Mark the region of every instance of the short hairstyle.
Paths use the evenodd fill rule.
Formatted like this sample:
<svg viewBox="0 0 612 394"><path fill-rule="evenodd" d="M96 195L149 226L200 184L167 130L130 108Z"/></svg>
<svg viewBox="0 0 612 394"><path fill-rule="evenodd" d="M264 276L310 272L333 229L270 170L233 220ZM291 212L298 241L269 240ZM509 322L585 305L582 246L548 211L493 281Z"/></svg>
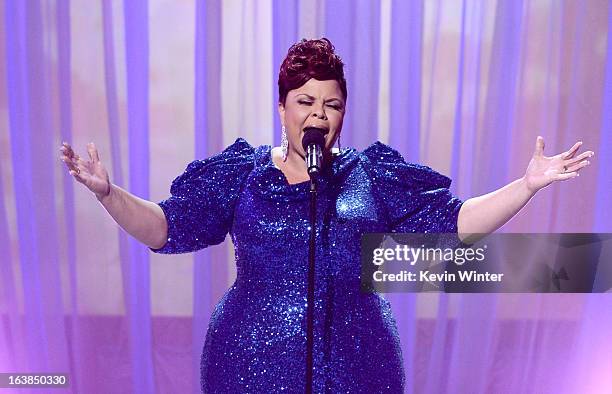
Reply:
<svg viewBox="0 0 612 394"><path fill-rule="evenodd" d="M343 69L344 65L341 59L334 51L334 47L330 41L326 38L309 40L304 39L292 45L289 49L287 55L280 68L278 80L279 92L279 103L285 104L286 98L289 91L300 87L306 83L309 79L314 78L321 81L328 80L337 80L346 102L347 94L346 82Z"/></svg>

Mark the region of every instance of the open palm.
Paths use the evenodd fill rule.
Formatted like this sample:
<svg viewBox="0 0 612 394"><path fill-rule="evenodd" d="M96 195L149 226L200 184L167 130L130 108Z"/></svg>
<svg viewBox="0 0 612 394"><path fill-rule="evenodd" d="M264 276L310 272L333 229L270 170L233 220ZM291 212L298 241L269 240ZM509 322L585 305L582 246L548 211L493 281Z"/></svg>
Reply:
<svg viewBox="0 0 612 394"><path fill-rule="evenodd" d="M110 191L110 184L108 172L100 161L97 149L93 143L87 144L87 149L90 160L85 160L75 153L72 148L68 143L64 142L60 150L61 154L60 158L66 165L70 173L74 178L85 186L99 197L108 195Z"/></svg>
<svg viewBox="0 0 612 394"><path fill-rule="evenodd" d="M527 183L527 187L534 193L543 188L556 181L561 181L577 177L579 170L590 164L587 159L594 155L594 151L586 151L577 156L576 155L583 142L577 142L568 150L554 156L544 156L544 138L538 135L534 153L530 161L524 177Z"/></svg>

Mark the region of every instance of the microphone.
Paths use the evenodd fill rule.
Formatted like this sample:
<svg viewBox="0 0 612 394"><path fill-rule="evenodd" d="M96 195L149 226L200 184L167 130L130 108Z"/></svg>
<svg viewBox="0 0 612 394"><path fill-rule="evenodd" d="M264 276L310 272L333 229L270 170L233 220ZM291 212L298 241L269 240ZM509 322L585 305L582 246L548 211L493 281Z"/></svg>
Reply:
<svg viewBox="0 0 612 394"><path fill-rule="evenodd" d="M325 135L326 131L323 129L315 127L307 127L303 130L305 131L302 141L302 145L306 153L306 161L308 174L312 178L316 177L320 174L322 166L322 154L325 143Z"/></svg>

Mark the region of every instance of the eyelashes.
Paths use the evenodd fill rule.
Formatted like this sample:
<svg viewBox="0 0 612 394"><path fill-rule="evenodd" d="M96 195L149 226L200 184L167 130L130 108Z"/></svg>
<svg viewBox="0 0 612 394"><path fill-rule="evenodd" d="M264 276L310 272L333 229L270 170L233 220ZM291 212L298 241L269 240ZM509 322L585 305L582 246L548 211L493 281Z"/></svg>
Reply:
<svg viewBox="0 0 612 394"><path fill-rule="evenodd" d="M327 105L330 107L336 110L341 110L341 107L336 105ZM298 101L299 104L311 105L312 104L311 102L303 101Z"/></svg>

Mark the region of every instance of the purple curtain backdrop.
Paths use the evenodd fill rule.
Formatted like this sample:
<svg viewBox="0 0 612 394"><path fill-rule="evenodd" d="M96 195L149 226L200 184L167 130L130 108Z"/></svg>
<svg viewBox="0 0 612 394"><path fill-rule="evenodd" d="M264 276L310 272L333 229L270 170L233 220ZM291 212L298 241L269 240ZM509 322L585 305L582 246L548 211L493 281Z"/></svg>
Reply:
<svg viewBox="0 0 612 394"><path fill-rule="evenodd" d="M148 2L144 0L137 0L124 3L125 49L127 85L128 134L129 152L129 190L145 199L149 199L149 48L148 25ZM129 242L130 256L122 268L126 309L129 327L130 360L133 391L155 392L152 350L149 253L138 241L130 237Z"/></svg>
<svg viewBox="0 0 612 394"><path fill-rule="evenodd" d="M380 2L373 2L365 0L352 1L348 0L328 0L326 4L326 30L325 34L333 43L346 65L345 72L348 94L346 114L344 118L343 130L350 130L350 133L342 133L340 138L342 146L353 146L360 149L365 148L377 138L377 126L378 108L373 104L378 94L379 82L379 62Z"/></svg>
<svg viewBox="0 0 612 394"><path fill-rule="evenodd" d="M597 154L579 179L546 188L500 232L612 232L612 48L612 8L607 1L482 0L442 1L359 0L269 1L152 1L48 2L5 0L0 8L0 243L0 372L68 372L71 378L70 392L199 392L199 361L211 310L231 282L233 258L227 243L183 257L155 256L115 226L92 198L66 174L56 156L61 141L73 142L82 155L84 142L95 141L114 183L145 199L160 200L153 185L170 182L190 160L218 153L237 130L225 130L223 116L233 110L224 105L223 71L236 60L225 51L236 39L242 49L253 45L272 68L253 65L256 74L274 81L273 95L266 98L274 119L265 138L240 129L242 136L276 145L280 140L276 77L287 49L307 32L318 31L330 39L345 62L349 96L341 143L361 149L380 138L397 149L410 161L429 165L453 178L452 191L463 199L487 193L521 176L531 155L537 134L546 137L546 154L562 152L579 139ZM612 299L609 294L468 294L388 294L401 336L408 393L606 393L612 391ZM160 98L157 90L164 64L180 64L191 62L193 90ZM155 20L166 18L178 22L162 33L176 36L175 47L187 46L185 58L153 56L162 44L154 39ZM152 118L175 125L187 118L193 134L164 131L163 141ZM257 34L222 23L251 19ZM152 267L158 263L182 276L164 275ZM152 172L154 165L161 162L171 175ZM230 97L231 101L249 106L248 97ZM270 43L259 42L263 36L270 23ZM311 27L315 8L320 28ZM231 76L249 86L244 76ZM167 147L159 156L158 142ZM169 75L182 82L186 75Z"/></svg>
<svg viewBox="0 0 612 394"><path fill-rule="evenodd" d="M220 103L221 87L219 82L221 51L220 45L221 39L220 21L221 17L221 6L219 0L213 1L198 1L196 8L195 73L195 157L207 157L216 152L222 150L222 139L217 130L221 130L221 107ZM198 366L203 346L202 339L208 325L212 307L216 301L210 284L215 283L214 278L224 273L212 269L214 262L226 260L227 256L226 250L219 248L211 248L198 252L194 255L193 278L193 290L192 357L192 365ZM191 380L199 383L200 371L199 367L191 369ZM193 392L199 392L199 384L194 384Z"/></svg>

